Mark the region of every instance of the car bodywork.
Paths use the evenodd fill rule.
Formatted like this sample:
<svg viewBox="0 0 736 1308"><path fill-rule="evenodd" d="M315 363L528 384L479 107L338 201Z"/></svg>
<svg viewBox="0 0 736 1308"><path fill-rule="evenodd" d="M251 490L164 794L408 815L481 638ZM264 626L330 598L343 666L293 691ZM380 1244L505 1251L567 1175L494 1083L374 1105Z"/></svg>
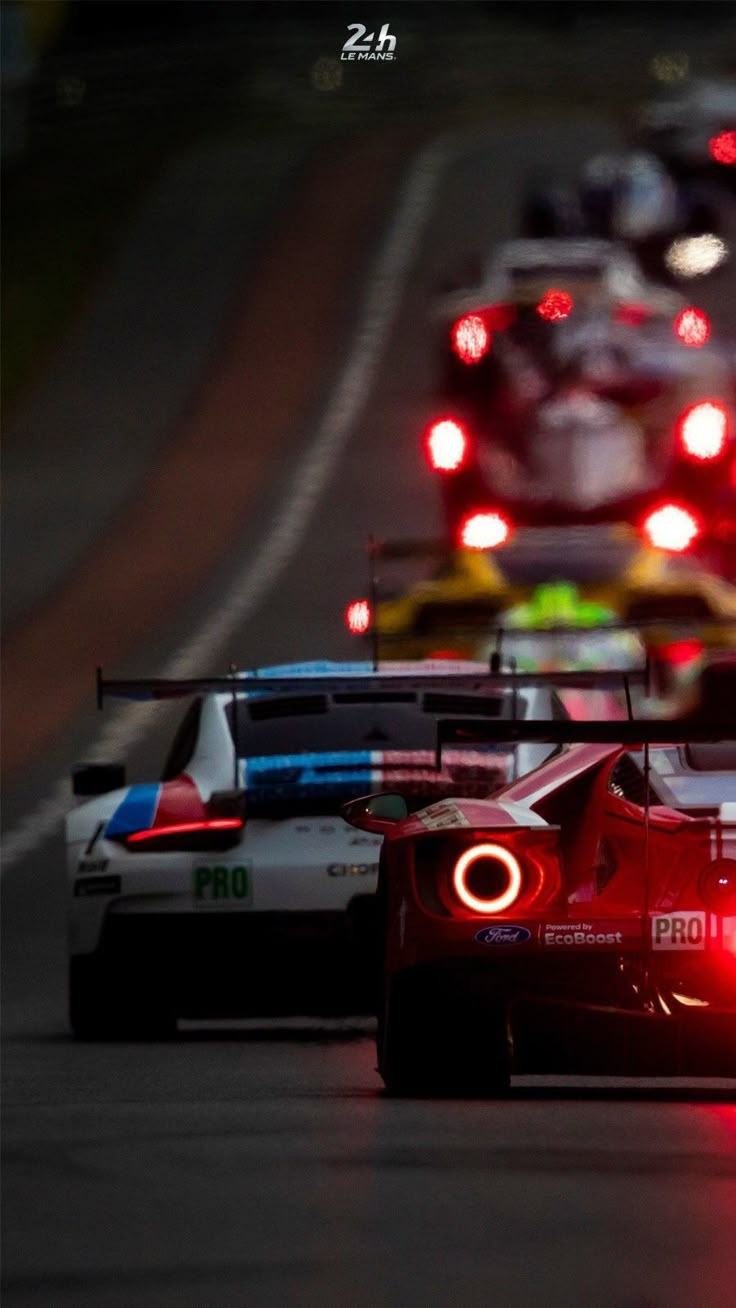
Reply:
<svg viewBox="0 0 736 1308"><path fill-rule="evenodd" d="M384 988L379 1009L378 1066L389 1090L403 1092L507 1087L510 1073L563 1074L736 1075L736 743L713 743L736 728L732 713L729 721L660 722L520 724L519 731L558 742L560 754L486 801L453 799L393 821L370 813L370 804L357 800L346 812L355 825L384 834L379 891L383 929ZM478 738L471 723L446 724L445 739Z"/></svg>
<svg viewBox="0 0 736 1308"><path fill-rule="evenodd" d="M385 542L374 547L378 567L403 567L395 596L377 595L371 637L379 657L421 658L443 651L464 657L485 657L495 629L511 631L513 624L505 622L504 613L529 602L539 586L551 579L564 578L575 586L582 601L609 611L617 621L638 631L645 646L666 660L668 648L688 638L708 648L732 648L736 642L736 589L688 557L676 556L644 546L636 534L624 527L583 526L565 529L528 529L505 546L490 550L452 550L440 541ZM565 615L553 615L548 625L565 625ZM601 634L601 649L610 649L611 634ZM424 575L416 579L416 566L424 568ZM624 649L615 665L623 666Z"/></svg>
<svg viewBox="0 0 736 1308"><path fill-rule="evenodd" d="M433 758L437 718L460 711L483 714L564 713L549 685L509 691L491 680L487 663L391 663L374 672L371 664L322 662L269 668L253 674L189 682L100 682L101 693L136 698L194 696L174 739L161 781L121 786L120 768L80 767L74 790L90 797L67 815L71 1023L80 1036L171 1030L177 1017L202 1018L293 1012L356 1012L372 1004L372 913L380 839L354 832L339 815L343 801L366 790L395 786L415 804L465 788L484 795L549 753L549 746L453 751L438 772Z"/></svg>

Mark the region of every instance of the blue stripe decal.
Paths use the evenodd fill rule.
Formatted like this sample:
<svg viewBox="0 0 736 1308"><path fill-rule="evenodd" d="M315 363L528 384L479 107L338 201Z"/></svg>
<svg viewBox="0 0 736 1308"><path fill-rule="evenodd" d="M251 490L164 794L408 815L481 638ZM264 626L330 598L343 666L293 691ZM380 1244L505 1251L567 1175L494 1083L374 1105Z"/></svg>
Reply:
<svg viewBox="0 0 736 1308"><path fill-rule="evenodd" d="M240 762L242 783L247 790L262 799L270 798L305 797L316 793L337 794L348 790L352 795L361 789L369 790L374 779L374 752L364 750L251 757Z"/></svg>
<svg viewBox="0 0 736 1308"><path fill-rule="evenodd" d="M123 835L133 831L150 829L153 823L161 788L159 784L143 784L132 786L108 823L105 833L108 837Z"/></svg>

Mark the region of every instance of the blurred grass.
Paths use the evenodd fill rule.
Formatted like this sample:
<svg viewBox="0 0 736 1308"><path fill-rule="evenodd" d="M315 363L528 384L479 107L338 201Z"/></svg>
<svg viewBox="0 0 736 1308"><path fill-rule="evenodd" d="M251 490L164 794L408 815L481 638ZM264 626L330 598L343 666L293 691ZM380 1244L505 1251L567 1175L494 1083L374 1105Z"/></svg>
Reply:
<svg viewBox="0 0 736 1308"><path fill-rule="evenodd" d="M1 322L2 326L2 372L0 378L0 400L6 418L67 324L86 289L112 252L137 198L157 173L163 157L161 143L120 147L107 159L98 148L81 149L57 158L36 157L16 163L13 174L5 181L3 206Z"/></svg>

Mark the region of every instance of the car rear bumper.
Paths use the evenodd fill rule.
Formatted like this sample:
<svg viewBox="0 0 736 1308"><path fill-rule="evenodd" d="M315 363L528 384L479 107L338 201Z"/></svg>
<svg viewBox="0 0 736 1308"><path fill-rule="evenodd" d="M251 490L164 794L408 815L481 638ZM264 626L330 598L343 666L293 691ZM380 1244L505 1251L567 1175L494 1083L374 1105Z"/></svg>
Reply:
<svg viewBox="0 0 736 1308"><path fill-rule="evenodd" d="M375 981L377 973L371 897L356 897L347 913L333 912L237 913L109 915L98 950L88 957L123 983L127 974L182 1018L364 1013L375 1010Z"/></svg>
<svg viewBox="0 0 736 1308"><path fill-rule="evenodd" d="M513 1052L513 1070L519 1074L623 1075L736 1077L736 969L729 967L725 976L719 974L720 960L714 956L699 973L693 966L676 985L667 969L645 971L642 959L613 953L595 956L561 954L494 961L492 966L461 959L416 966L389 978L388 989L400 978L405 989L407 978L415 1001L430 1012L435 1004L446 1013L449 1003L458 1016L469 1010L478 1015L498 1013L499 1004L505 1008Z"/></svg>

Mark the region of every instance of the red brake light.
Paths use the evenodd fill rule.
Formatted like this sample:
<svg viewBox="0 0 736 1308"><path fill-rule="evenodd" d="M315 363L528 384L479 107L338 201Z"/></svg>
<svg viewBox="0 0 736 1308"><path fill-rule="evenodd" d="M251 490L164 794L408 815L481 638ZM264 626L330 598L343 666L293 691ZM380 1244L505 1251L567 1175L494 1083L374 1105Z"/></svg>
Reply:
<svg viewBox="0 0 736 1308"><path fill-rule="evenodd" d="M437 421L430 426L426 435L426 445L429 464L435 471L450 472L456 471L465 463L468 441L463 427L457 422L450 418Z"/></svg>
<svg viewBox="0 0 736 1308"><path fill-rule="evenodd" d="M651 512L644 521L643 530L649 541L654 547L677 553L686 551L700 533L700 528L695 518L686 508L673 504L666 504Z"/></svg>
<svg viewBox="0 0 736 1308"><path fill-rule="evenodd" d="M732 166L736 164L736 131L722 131L709 140L709 152L713 160L718 163Z"/></svg>
<svg viewBox="0 0 736 1308"><path fill-rule="evenodd" d="M480 914L493 915L505 911L518 899L522 888L522 871L518 858L507 849L497 843L482 843L467 849L457 860L453 868L452 881L454 891L464 906Z"/></svg>
<svg viewBox="0 0 736 1308"><path fill-rule="evenodd" d="M351 634L358 635L365 634L370 628L372 624L372 607L368 599L360 599L351 602L346 608L344 617L346 625Z"/></svg>
<svg viewBox="0 0 736 1308"><path fill-rule="evenodd" d="M490 349L491 337L482 317L477 314L469 314L462 317L454 323L451 334L452 345L453 349L462 362L466 364L474 364L480 361Z"/></svg>
<svg viewBox="0 0 736 1308"><path fill-rule="evenodd" d="M686 346L698 348L706 344L710 336L710 324L707 315L701 310L694 307L687 307L678 314L674 321L674 331L679 340Z"/></svg>
<svg viewBox="0 0 736 1308"><path fill-rule="evenodd" d="M727 411L724 405L715 401L701 401L691 406L684 412L679 421L679 429L680 439L686 453L694 459L704 461L717 458L724 452L727 436Z"/></svg>
<svg viewBox="0 0 736 1308"><path fill-rule="evenodd" d="M572 297L565 291L549 289L536 307L536 311L540 317L547 321L554 322L566 319L570 314L574 306Z"/></svg>
<svg viewBox="0 0 736 1308"><path fill-rule="evenodd" d="M501 514L495 511L478 511L467 516L461 524L459 535L460 546L469 549L485 550L495 548L505 543L510 534L510 524Z"/></svg>
<svg viewBox="0 0 736 1308"><path fill-rule="evenodd" d="M218 817L185 822L172 823L127 833L122 839L125 846L133 850L148 852L162 852L182 850L224 850L233 847L244 826L244 819L240 817Z"/></svg>

